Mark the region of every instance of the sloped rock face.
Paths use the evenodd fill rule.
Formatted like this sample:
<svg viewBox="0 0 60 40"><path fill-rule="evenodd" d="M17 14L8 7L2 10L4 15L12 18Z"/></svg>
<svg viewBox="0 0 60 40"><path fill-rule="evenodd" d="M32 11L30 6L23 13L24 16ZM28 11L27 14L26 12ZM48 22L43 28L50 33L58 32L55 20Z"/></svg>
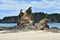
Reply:
<svg viewBox="0 0 60 40"><path fill-rule="evenodd" d="M32 11L30 6L26 11L27 12L22 12L22 9L20 12L19 17L19 21L17 25L18 27L23 28L24 28L29 25L32 25L33 22ZM28 25L27 26L27 24L28 24Z"/></svg>

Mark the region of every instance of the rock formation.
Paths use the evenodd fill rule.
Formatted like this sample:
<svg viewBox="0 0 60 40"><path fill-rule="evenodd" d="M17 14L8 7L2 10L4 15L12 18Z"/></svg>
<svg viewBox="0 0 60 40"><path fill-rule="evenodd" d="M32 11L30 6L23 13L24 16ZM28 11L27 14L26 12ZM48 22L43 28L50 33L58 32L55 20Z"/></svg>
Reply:
<svg viewBox="0 0 60 40"><path fill-rule="evenodd" d="M42 30L50 28L49 27L47 23L48 20L46 18L41 20L40 19L40 23L39 21L37 28L36 26L33 26L33 24L34 20L33 20L31 7L30 7L24 12L23 13L21 9L20 12L18 20L19 18L18 23L17 25L19 29L20 27L21 29L24 28L24 29L27 28L31 28L34 29L32 28ZM37 20L37 19L36 18L36 20ZM32 26L31 27L31 25L32 25Z"/></svg>
<svg viewBox="0 0 60 40"><path fill-rule="evenodd" d="M19 17L19 21L17 25L20 27L25 28L25 27L27 24L30 25L33 23L33 20L31 7L30 7L25 11L27 12L22 12L22 9L20 12Z"/></svg>
<svg viewBox="0 0 60 40"><path fill-rule="evenodd" d="M21 9L19 14L18 17L18 21L17 25L21 25L20 24L21 17L25 14L21 11L23 10Z"/></svg>
<svg viewBox="0 0 60 40"><path fill-rule="evenodd" d="M47 19L43 19L39 21L41 22L38 23L37 29L41 30L48 29L49 29L49 27L47 23L49 21Z"/></svg>

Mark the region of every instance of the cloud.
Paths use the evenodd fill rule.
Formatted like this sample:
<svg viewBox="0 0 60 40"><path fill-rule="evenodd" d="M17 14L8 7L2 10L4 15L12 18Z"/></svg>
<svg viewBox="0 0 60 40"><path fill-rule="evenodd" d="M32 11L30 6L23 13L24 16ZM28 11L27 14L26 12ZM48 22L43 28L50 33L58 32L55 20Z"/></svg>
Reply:
<svg viewBox="0 0 60 40"><path fill-rule="evenodd" d="M33 1L29 2L29 3L25 1L20 1L22 2L18 1L10 1L12 0L6 1L8 0L4 1L3 0L1 1L5 4L0 5L0 9L4 9L13 10L17 10L23 8L24 9L25 7L25 9L30 6L38 8L50 8L57 2L55 1L50 1L52 2L46 1L43 0L38 2L39 1ZM52 4L53 4L53 5L52 6Z"/></svg>
<svg viewBox="0 0 60 40"><path fill-rule="evenodd" d="M18 15L19 14L19 10L22 9L23 9L24 12L28 7L32 7L34 13L34 11L41 11L50 13L59 12L60 12L60 0L0 0L0 15L5 16L14 15ZM2 10L2 11L1 12L1 10ZM6 12L3 12L4 11Z"/></svg>
<svg viewBox="0 0 60 40"><path fill-rule="evenodd" d="M35 2L37 1L32 1L31 3L32 5L30 6L38 8L47 9L53 7L52 3L53 4L55 4L55 0L53 3L53 1L51 2L47 1Z"/></svg>
<svg viewBox="0 0 60 40"><path fill-rule="evenodd" d="M60 5L60 1L59 0L55 1L57 0L47 0L35 1L26 2L26 0L25 1L23 0L24 1L20 0L14 0L16 1L12 0L2 0L1 2L5 3L1 5L0 4L0 9L9 9L13 10L18 9L16 10L23 8L24 9L25 7L25 9L30 6L38 8L43 8L41 9L47 8L45 9L52 8L54 7L55 9L57 7L58 9Z"/></svg>
<svg viewBox="0 0 60 40"><path fill-rule="evenodd" d="M19 12L16 10L0 10L0 19L1 19L6 16L17 16ZM15 13L15 11L16 11L16 12Z"/></svg>
<svg viewBox="0 0 60 40"><path fill-rule="evenodd" d="M60 10L56 10L56 11L51 12L53 13L59 13L60 15Z"/></svg>

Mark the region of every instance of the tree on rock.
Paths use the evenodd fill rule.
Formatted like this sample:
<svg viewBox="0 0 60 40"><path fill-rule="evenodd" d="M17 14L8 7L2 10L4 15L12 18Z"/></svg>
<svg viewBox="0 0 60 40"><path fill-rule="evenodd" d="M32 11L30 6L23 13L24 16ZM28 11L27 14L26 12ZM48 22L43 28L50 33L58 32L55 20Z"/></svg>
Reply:
<svg viewBox="0 0 60 40"><path fill-rule="evenodd" d="M31 8L33 7L29 7L26 11L26 14L31 15L32 15L32 9Z"/></svg>
<svg viewBox="0 0 60 40"><path fill-rule="evenodd" d="M19 19L25 14L23 13L21 8L19 15L18 14Z"/></svg>

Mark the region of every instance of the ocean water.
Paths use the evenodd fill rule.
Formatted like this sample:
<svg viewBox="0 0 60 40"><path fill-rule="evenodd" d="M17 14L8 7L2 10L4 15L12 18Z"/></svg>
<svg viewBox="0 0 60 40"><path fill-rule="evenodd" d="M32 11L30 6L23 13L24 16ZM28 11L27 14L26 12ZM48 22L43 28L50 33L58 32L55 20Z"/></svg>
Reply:
<svg viewBox="0 0 60 40"><path fill-rule="evenodd" d="M49 27L56 27L60 28L60 23L48 23Z"/></svg>
<svg viewBox="0 0 60 40"><path fill-rule="evenodd" d="M18 24L16 23L0 23L0 28L1 26L8 27L12 27ZM49 27L56 27L60 28L60 23L48 23Z"/></svg>
<svg viewBox="0 0 60 40"><path fill-rule="evenodd" d="M17 23L0 23L0 28L1 26L8 27L12 27L17 25Z"/></svg>

